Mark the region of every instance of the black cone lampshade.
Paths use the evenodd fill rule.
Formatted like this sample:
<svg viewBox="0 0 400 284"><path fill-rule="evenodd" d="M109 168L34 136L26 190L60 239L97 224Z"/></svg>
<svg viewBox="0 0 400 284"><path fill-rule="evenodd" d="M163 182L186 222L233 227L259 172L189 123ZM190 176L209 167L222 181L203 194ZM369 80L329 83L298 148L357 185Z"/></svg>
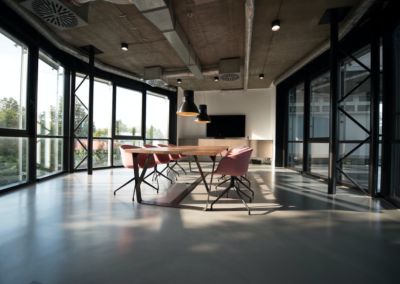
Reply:
<svg viewBox="0 0 400 284"><path fill-rule="evenodd" d="M199 111L197 107L194 102L194 92L191 90L185 90L183 96L183 98L182 103L177 112L177 115L186 116L197 116L199 113Z"/></svg>
<svg viewBox="0 0 400 284"><path fill-rule="evenodd" d="M207 105L201 104L203 105L199 105L200 114L196 117L195 122L198 123L211 123L211 120L207 113Z"/></svg>

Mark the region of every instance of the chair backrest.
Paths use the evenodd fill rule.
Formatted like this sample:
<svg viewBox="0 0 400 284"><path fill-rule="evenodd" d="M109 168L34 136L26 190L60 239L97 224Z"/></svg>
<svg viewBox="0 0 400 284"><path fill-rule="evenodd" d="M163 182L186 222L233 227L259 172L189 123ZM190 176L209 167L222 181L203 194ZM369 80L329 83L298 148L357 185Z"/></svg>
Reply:
<svg viewBox="0 0 400 284"><path fill-rule="evenodd" d="M169 154L169 156L170 160L175 161L180 159L181 158L180 155L176 154ZM170 146L170 144L166 145L162 144L158 144L159 147L173 147L175 146Z"/></svg>
<svg viewBox="0 0 400 284"><path fill-rule="evenodd" d="M124 150L138 148L141 148L136 146L130 145L121 145L120 148L122 162L125 168L133 168L133 160L132 153L130 153ZM139 168L143 168L148 157L148 154L139 154L138 157L138 164ZM148 166L148 168L152 168L155 166L155 162L154 158L152 158Z"/></svg>
<svg viewBox="0 0 400 284"><path fill-rule="evenodd" d="M215 172L215 173L219 174L223 174L233 176L241 176L247 173L250 159L253 149L248 147L238 147L240 148L235 148L228 151L227 155L221 159Z"/></svg>
<svg viewBox="0 0 400 284"><path fill-rule="evenodd" d="M170 162L170 159L168 154L154 154L155 160L157 165L158 164L166 164ZM147 144L143 144L143 147L146 148L158 148L155 146Z"/></svg>
<svg viewBox="0 0 400 284"><path fill-rule="evenodd" d="M179 159L186 158L186 155L178 155L179 157ZM176 145L174 144L168 144L169 147L176 147Z"/></svg>

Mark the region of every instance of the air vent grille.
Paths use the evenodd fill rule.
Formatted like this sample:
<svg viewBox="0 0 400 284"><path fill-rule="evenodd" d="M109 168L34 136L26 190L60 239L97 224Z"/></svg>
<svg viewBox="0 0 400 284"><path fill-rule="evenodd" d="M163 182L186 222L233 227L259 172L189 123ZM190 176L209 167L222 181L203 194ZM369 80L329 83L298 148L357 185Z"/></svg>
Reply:
<svg viewBox="0 0 400 284"><path fill-rule="evenodd" d="M74 14L62 4L53 2L46 0L34 0L32 3L32 7L35 13L40 17L53 25L65 28L73 28L78 25L78 21L76 15Z"/></svg>
<svg viewBox="0 0 400 284"><path fill-rule="evenodd" d="M220 76L220 79L224 81L235 81L239 79L241 77L237 74L224 74Z"/></svg>
<svg viewBox="0 0 400 284"><path fill-rule="evenodd" d="M156 87L169 85L167 83L160 79L152 79L150 80L146 80L146 83L151 86Z"/></svg>
<svg viewBox="0 0 400 284"><path fill-rule="evenodd" d="M64 30L79 27L87 24L78 14L82 14L84 18L87 17L87 7L67 7L68 3L63 3L62 1L52 0L29 0L21 3L21 4L28 9L47 22L51 24L61 30Z"/></svg>

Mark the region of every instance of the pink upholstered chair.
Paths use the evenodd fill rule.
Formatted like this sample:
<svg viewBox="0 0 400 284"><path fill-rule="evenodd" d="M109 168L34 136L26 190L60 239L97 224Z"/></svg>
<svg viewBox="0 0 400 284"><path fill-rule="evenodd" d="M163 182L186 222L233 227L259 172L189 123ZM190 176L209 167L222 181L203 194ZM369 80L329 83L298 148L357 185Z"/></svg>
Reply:
<svg viewBox="0 0 400 284"><path fill-rule="evenodd" d="M247 208L250 216L250 209L242 197L241 193L242 194L248 197L251 203L252 198L242 191L236 183L240 183L250 190L252 193L252 197L254 197L254 192L246 185L239 178L247 173L250 159L253 149L248 147L240 147L231 150L223 157L219 163L217 169L213 172L217 174L228 175L230 176L230 183L228 187L218 196L216 200L212 202L211 206L211 210L214 203L216 203L224 194L229 192L229 190L233 188L244 204Z"/></svg>
<svg viewBox="0 0 400 284"><path fill-rule="evenodd" d="M155 159L155 163L156 163L154 171L155 177L157 180L157 176L161 175L162 176L171 181L171 185L172 184L172 180L162 173L165 169L162 172L158 171L157 166L159 164L164 164L168 165L165 167L168 168L169 166L170 159L168 154L154 154ZM143 147L146 148L158 148L155 146L147 144L143 144Z"/></svg>
<svg viewBox="0 0 400 284"><path fill-rule="evenodd" d="M176 166L180 167L181 169L185 174L186 175L187 173L186 172L178 162L180 160L187 157L185 156L187 155L173 155L173 159L170 160L176 161L174 162L176 163L172 165L171 169L172 169ZM169 147L176 147L176 145L172 144L168 144Z"/></svg>
<svg viewBox="0 0 400 284"><path fill-rule="evenodd" d="M169 161L175 161L174 167L175 166L177 161L180 159L180 155L169 154L168 157L169 157ZM163 170L160 172L166 171L164 170L168 169L167 172L172 171L172 173L177 174L179 177L179 173L173 169L173 165L171 168L168 163L168 166ZM163 144L157 144L159 148L160 147L173 147L168 145ZM177 178L176 180L178 180Z"/></svg>
<svg viewBox="0 0 400 284"><path fill-rule="evenodd" d="M120 147L122 163L125 168L133 169L134 165L133 164L133 160L132 153L131 153L124 151L128 149L141 148L136 146L130 145L121 145ZM148 154L141 154L137 155L138 163L139 168L144 168L145 163L148 157ZM114 195L115 195L117 191L131 182L135 180L135 177L134 177L123 185L114 191ZM148 167L149 168L154 168L156 164L154 158L150 160ZM157 180L157 188L155 187L144 179L143 182L150 186L151 187L157 190L157 194L159 189L158 182ZM153 173L151 173L144 178L146 178L150 175ZM134 196L136 187L134 190L133 196Z"/></svg>
<svg viewBox="0 0 400 284"><path fill-rule="evenodd" d="M226 175L221 175L220 179L219 177L218 180L218 181L222 179L224 179L224 180L216 185L215 184L215 188L216 190L218 186L220 186L230 180L229 178L226 178ZM240 151L244 149L251 149L247 146L243 145L236 148L232 149L227 152L228 155L229 151L231 153ZM251 182L246 178L246 174L240 177L240 180L244 180L243 179L248 182L248 184L247 188L249 188L251 186ZM227 195L228 197L228 192Z"/></svg>

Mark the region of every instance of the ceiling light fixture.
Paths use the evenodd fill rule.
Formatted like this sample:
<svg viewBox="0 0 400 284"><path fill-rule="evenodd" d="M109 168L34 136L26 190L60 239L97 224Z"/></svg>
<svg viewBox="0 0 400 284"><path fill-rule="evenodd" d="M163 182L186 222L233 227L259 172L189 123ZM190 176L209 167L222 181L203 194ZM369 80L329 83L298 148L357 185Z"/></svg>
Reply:
<svg viewBox="0 0 400 284"><path fill-rule="evenodd" d="M182 80L178 78L177 81L178 84L181 84L182 82Z"/></svg>
<svg viewBox="0 0 400 284"><path fill-rule="evenodd" d="M264 78L264 74L260 74L259 77L260 80L263 80Z"/></svg>
<svg viewBox="0 0 400 284"><path fill-rule="evenodd" d="M190 80L188 80L188 82L189 90L185 90L183 95L182 102L182 103L177 112L177 115L184 116L196 116L200 113L197 107L194 102L194 91L190 90ZM188 41L189 51L190 49L189 33L190 29L190 18L192 15L190 12L187 14L188 18ZM189 58L188 62L189 62L188 66L190 66L190 51L189 54ZM189 76L189 70L188 72L188 78Z"/></svg>
<svg viewBox="0 0 400 284"><path fill-rule="evenodd" d="M199 111L197 107L194 102L194 91L190 90L185 90L183 96L182 103L177 112L178 115L185 116L195 116L199 115Z"/></svg>
<svg viewBox="0 0 400 284"><path fill-rule="evenodd" d="M219 77L217 75L215 78L214 76L214 81L217 82L219 81Z"/></svg>
<svg viewBox="0 0 400 284"><path fill-rule="evenodd" d="M129 50L128 49L128 44L126 43L121 43L121 49L125 51Z"/></svg>
<svg viewBox="0 0 400 284"><path fill-rule="evenodd" d="M197 123L211 123L211 120L208 114L207 113L207 106L205 103L205 98L204 85L204 81L203 84L203 94L204 104L200 104L199 107L199 114L194 121ZM206 61L205 58L205 47L203 47L203 54L204 62ZM214 81L218 81L218 77L214 77ZM205 77L204 80L205 82Z"/></svg>
<svg viewBox="0 0 400 284"><path fill-rule="evenodd" d="M203 104L201 104L200 106L199 104L199 109L200 113L197 116L195 120L196 123L211 123L211 120L208 114L207 113L207 105Z"/></svg>
<svg viewBox="0 0 400 284"><path fill-rule="evenodd" d="M277 19L273 21L271 25L272 27L272 31L278 31L280 28L280 20Z"/></svg>

